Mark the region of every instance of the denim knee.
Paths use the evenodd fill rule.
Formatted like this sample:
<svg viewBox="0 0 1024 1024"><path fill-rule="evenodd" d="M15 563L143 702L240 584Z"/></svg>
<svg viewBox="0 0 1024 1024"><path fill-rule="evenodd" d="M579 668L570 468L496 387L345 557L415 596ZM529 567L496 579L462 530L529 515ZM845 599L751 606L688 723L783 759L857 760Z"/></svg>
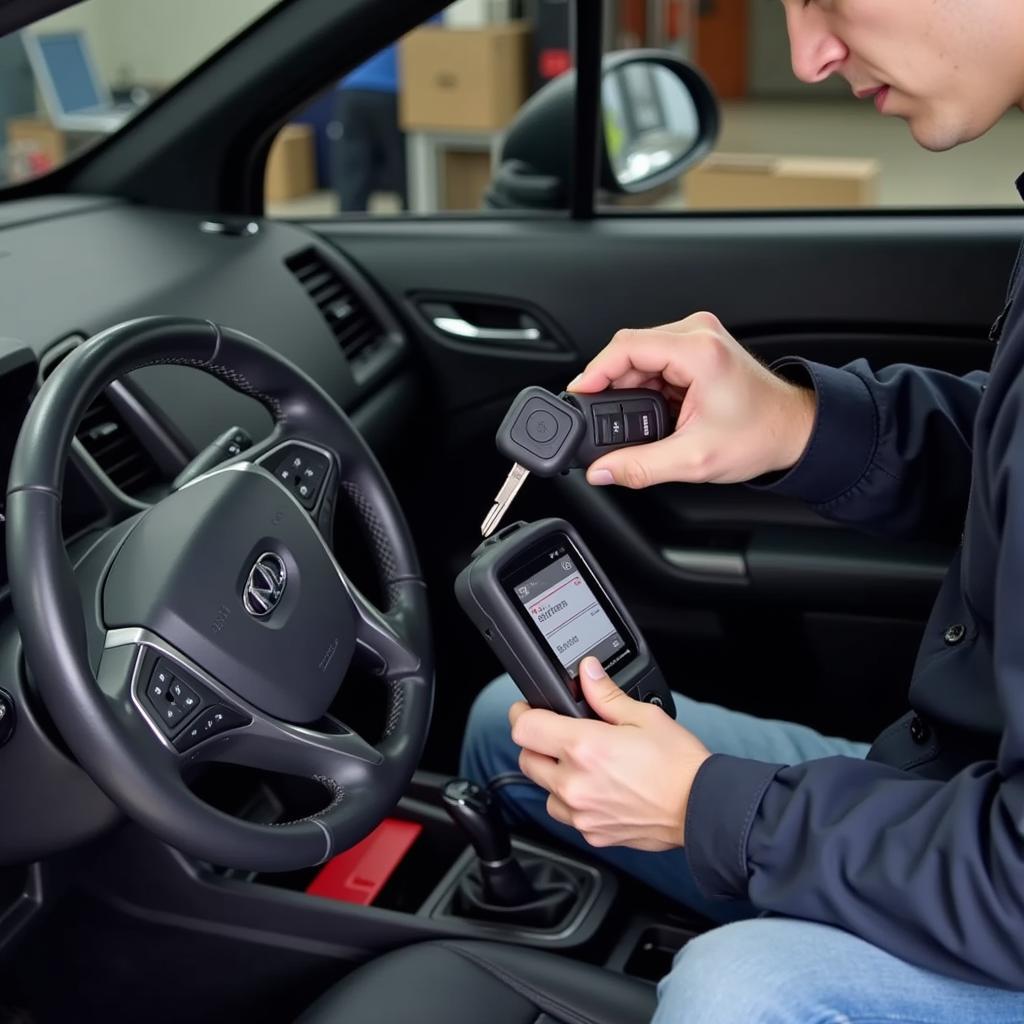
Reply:
<svg viewBox="0 0 1024 1024"><path fill-rule="evenodd" d="M509 708L521 695L511 678L505 674L494 680L484 688L473 703L467 722L460 760L460 773L481 785L486 785L495 778L507 772L517 772L519 748L512 742L508 717Z"/></svg>
<svg viewBox="0 0 1024 1024"><path fill-rule="evenodd" d="M659 984L659 1005L653 1024L829 1024L849 1020L837 999L832 980L839 966L828 962L830 928L808 922L761 918L724 925L702 935L688 943L677 956L671 971Z"/></svg>

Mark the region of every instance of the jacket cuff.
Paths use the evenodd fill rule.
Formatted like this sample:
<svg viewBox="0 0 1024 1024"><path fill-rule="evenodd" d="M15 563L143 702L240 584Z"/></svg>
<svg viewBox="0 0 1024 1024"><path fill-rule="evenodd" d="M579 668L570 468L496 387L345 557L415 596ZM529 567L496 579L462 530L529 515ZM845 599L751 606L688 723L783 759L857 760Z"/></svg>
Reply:
<svg viewBox="0 0 1024 1024"><path fill-rule="evenodd" d="M812 505L825 505L845 494L863 478L876 454L878 435L878 415L874 400L865 382L855 373L794 357L787 357L772 364L770 370L793 382L805 385L809 382L815 391L817 411L809 442L799 461L789 471L761 476L749 482L748 486L796 498Z"/></svg>
<svg viewBox="0 0 1024 1024"><path fill-rule="evenodd" d="M747 896L748 874L747 848L749 832L764 795L777 773L785 766L714 753L699 769L690 792L685 821L684 851L693 877L703 894L709 898L743 898Z"/></svg>

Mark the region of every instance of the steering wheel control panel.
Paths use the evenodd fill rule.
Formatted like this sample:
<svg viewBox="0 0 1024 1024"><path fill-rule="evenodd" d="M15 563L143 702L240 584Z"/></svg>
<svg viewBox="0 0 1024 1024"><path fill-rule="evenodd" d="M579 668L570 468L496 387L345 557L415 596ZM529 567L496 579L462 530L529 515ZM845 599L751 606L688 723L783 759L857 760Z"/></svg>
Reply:
<svg viewBox="0 0 1024 1024"><path fill-rule="evenodd" d="M456 580L455 591L460 605L489 643L532 707L544 707L576 717L593 717L580 688L579 664L585 656L597 657L613 680L630 695L674 713L673 698L644 639L607 578L575 529L563 519L546 519L531 524L513 523L482 543Z"/></svg>
<svg viewBox="0 0 1024 1024"><path fill-rule="evenodd" d="M290 490L304 507L310 511L315 508L330 468L330 459L325 453L304 444L293 443L273 453L273 462L268 462L268 466L279 480Z"/></svg>
<svg viewBox="0 0 1024 1024"><path fill-rule="evenodd" d="M224 704L200 682L184 669L151 649L146 647L139 675L139 691L143 693L148 717L158 723L161 731L179 752L184 752L205 739L235 727L248 724L252 719L237 710Z"/></svg>

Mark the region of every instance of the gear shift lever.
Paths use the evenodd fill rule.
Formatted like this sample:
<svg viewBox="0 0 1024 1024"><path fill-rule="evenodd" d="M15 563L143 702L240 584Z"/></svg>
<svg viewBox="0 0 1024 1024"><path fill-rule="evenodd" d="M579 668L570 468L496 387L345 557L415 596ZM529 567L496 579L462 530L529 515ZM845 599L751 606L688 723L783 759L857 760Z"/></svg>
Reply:
<svg viewBox="0 0 1024 1024"><path fill-rule="evenodd" d="M537 898L537 894L518 860L512 855L510 835L497 807L488 791L467 779L458 778L447 782L442 792L445 807L454 821L466 834L478 857L481 876L487 901L499 906L511 907L524 905Z"/></svg>

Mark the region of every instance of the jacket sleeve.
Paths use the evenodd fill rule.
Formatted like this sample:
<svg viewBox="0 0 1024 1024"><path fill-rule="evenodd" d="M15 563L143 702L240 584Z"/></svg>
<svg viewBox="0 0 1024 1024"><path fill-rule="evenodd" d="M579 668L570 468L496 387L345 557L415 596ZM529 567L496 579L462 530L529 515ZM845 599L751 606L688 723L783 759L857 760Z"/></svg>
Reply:
<svg viewBox="0 0 1024 1024"><path fill-rule="evenodd" d="M1018 375L997 414L985 458L987 524L997 545L991 646L996 688L1005 723L997 760L973 764L948 781L928 780L877 762L834 757L789 767L718 755L707 760L696 777L687 812L686 853L696 881L709 896L748 897L760 909L839 926L912 963L971 982L1024 990L1024 630L1019 626L1024 587L1024 378Z"/></svg>
<svg viewBox="0 0 1024 1024"><path fill-rule="evenodd" d="M784 359L771 368L794 382L813 385L817 398L817 414L810 441L800 461L787 473L755 479L750 485L804 500L823 516L885 535L947 542L959 539L969 494L974 418L989 375L980 371L960 377L940 371L898 364L875 372L862 359L839 369L799 359Z"/></svg>

